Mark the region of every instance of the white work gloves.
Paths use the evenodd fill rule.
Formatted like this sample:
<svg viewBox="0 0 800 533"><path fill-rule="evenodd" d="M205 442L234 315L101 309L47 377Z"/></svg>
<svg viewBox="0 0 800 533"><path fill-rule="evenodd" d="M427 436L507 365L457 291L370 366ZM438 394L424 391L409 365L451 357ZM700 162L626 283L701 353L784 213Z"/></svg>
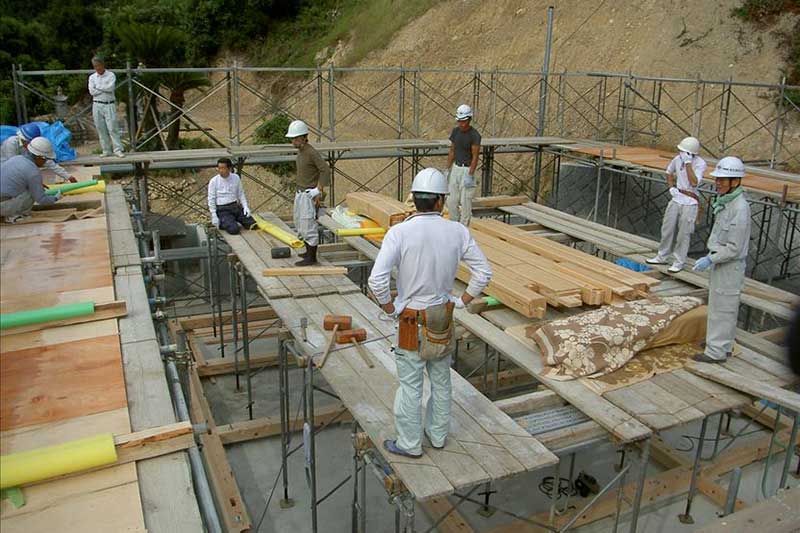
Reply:
<svg viewBox="0 0 800 533"><path fill-rule="evenodd" d="M690 163L693 159L693 155L687 152L680 152L679 156L681 160L684 164Z"/></svg>
<svg viewBox="0 0 800 533"><path fill-rule="evenodd" d="M211 219L212 224L213 226L218 228L220 223L218 216L216 214L212 214Z"/></svg>
<svg viewBox="0 0 800 533"><path fill-rule="evenodd" d="M475 187L475 180L474 175L468 174L464 177L463 183L466 188L470 188Z"/></svg>
<svg viewBox="0 0 800 533"><path fill-rule="evenodd" d="M249 217L251 214L251 212L248 206L243 206L243 213L245 217Z"/></svg>
<svg viewBox="0 0 800 533"><path fill-rule="evenodd" d="M56 203L57 202L63 197L63 194L61 190L57 190L55 194L53 195L55 199Z"/></svg>
<svg viewBox="0 0 800 533"><path fill-rule="evenodd" d="M458 297L451 295L449 297L449 301L453 303L454 304L456 309L461 309L465 308L465 304L460 296Z"/></svg>
<svg viewBox="0 0 800 533"><path fill-rule="evenodd" d="M307 189L306 192L313 199L320 195L321 192L318 187L314 187L313 189Z"/></svg>
<svg viewBox="0 0 800 533"><path fill-rule="evenodd" d="M678 193L679 195L679 190L675 187L671 187L669 190L670 195L673 197L675 197Z"/></svg>
<svg viewBox="0 0 800 533"><path fill-rule="evenodd" d="M693 267L692 271L702 272L707 270L713 264L709 256L705 256L700 259L696 261Z"/></svg>

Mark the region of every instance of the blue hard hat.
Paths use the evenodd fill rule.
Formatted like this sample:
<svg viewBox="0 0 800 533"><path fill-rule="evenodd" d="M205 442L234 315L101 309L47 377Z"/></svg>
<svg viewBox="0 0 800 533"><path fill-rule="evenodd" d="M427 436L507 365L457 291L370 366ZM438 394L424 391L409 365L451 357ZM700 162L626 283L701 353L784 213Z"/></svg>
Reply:
<svg viewBox="0 0 800 533"><path fill-rule="evenodd" d="M37 137L41 136L41 132L39 127L35 124L25 124L20 127L18 131L18 134L20 138L28 142Z"/></svg>

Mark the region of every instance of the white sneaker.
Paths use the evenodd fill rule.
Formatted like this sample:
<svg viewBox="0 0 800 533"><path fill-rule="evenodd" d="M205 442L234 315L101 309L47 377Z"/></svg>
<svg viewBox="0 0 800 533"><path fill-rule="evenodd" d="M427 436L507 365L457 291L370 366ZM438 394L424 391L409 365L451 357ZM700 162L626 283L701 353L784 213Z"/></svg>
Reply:
<svg viewBox="0 0 800 533"><path fill-rule="evenodd" d="M126 155L122 152L115 152L114 155L119 158L124 158L125 156Z"/></svg>
<svg viewBox="0 0 800 533"><path fill-rule="evenodd" d="M645 259L647 264L658 265L662 265L666 264L666 261L658 256L649 259Z"/></svg>
<svg viewBox="0 0 800 533"><path fill-rule="evenodd" d="M16 224L24 221L31 218L32 215L28 214L21 214L17 215L8 216L4 218L5 222L9 224Z"/></svg>
<svg viewBox="0 0 800 533"><path fill-rule="evenodd" d="M106 158L111 156L113 154L107 153L103 153L98 156L101 158Z"/></svg>
<svg viewBox="0 0 800 533"><path fill-rule="evenodd" d="M668 272L671 273L677 273L683 270L683 265L673 264L668 268Z"/></svg>

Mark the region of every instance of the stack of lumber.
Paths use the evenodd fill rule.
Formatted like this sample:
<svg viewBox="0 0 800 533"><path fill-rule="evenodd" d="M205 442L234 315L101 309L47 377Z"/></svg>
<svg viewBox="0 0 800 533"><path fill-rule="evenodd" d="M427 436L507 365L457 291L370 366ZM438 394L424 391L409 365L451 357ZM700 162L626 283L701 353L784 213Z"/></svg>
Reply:
<svg viewBox="0 0 800 533"><path fill-rule="evenodd" d="M346 204L351 212L370 218L382 227L387 229L396 224L404 220L413 212L403 203L381 194L370 192L354 192L346 194Z"/></svg>
<svg viewBox="0 0 800 533"><path fill-rule="evenodd" d="M526 231L493 219L473 219L471 230L473 236L491 263L494 274L492 281L484 292L496 298L509 307L528 317L542 317L547 304L557 307L579 307L584 304L591 305L609 304L624 299L631 299L641 296L660 281L629 270L575 249L532 234ZM468 282L470 275L466 267L462 264L457 275L461 281Z"/></svg>

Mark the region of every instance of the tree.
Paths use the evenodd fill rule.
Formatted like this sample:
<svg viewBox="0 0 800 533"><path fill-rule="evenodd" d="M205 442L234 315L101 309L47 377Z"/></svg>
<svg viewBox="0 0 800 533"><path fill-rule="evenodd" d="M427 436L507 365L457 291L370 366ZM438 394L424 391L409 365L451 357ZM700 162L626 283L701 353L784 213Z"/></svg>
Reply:
<svg viewBox="0 0 800 533"><path fill-rule="evenodd" d="M179 149L179 141L180 121L184 114L182 110L186 102L185 94L189 91L202 89L211 85L209 79L204 75L200 73L190 72L173 72L160 75L160 84L170 91L169 101L177 107L171 110L168 120L173 122L169 125L166 143L169 150Z"/></svg>

